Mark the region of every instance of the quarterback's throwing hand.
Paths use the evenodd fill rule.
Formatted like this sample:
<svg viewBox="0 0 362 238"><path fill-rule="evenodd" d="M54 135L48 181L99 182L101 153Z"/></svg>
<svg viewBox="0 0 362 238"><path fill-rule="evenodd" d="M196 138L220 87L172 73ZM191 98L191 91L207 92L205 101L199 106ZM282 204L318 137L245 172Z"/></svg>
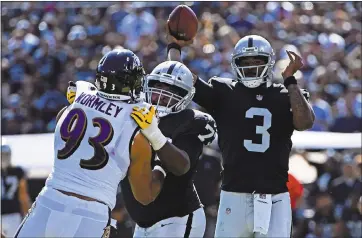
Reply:
<svg viewBox="0 0 362 238"><path fill-rule="evenodd" d="M184 47L192 44L193 43L193 39L189 40L190 41L180 40L176 39L175 37L171 35L169 29L168 24L166 24L166 38L168 43L175 43L179 45L180 47Z"/></svg>
<svg viewBox="0 0 362 238"><path fill-rule="evenodd" d="M295 53L291 51L286 50L286 52L290 60L290 62L288 66L286 68L282 73L283 78L285 79L289 77L294 75L299 69L303 67L303 65L302 58ZM294 55L294 60L293 58Z"/></svg>

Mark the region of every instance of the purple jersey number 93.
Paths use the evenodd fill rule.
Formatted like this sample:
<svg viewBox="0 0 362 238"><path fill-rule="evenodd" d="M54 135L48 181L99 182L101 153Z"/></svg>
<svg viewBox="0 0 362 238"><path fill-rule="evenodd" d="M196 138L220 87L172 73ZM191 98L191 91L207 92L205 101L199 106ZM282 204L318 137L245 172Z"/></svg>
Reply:
<svg viewBox="0 0 362 238"><path fill-rule="evenodd" d="M79 147L84 137L87 127L87 120L85 112L79 108L75 108L70 111L64 120L60 128L60 133L62 140L66 142L64 148L58 150L57 157L62 160L69 158ZM89 159L81 159L80 163L80 167L86 169L91 170L95 170L102 169L107 163L110 157L104 147L109 144L113 137L114 133L113 127L111 125L108 120L98 117L92 119L93 126L99 128L99 133L94 137L88 138L88 142L94 149L94 156Z"/></svg>

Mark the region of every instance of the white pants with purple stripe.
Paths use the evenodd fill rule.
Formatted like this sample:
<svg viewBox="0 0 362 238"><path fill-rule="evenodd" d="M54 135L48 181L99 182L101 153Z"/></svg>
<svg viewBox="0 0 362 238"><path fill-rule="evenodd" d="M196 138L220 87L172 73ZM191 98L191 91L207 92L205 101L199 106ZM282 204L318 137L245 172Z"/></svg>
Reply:
<svg viewBox="0 0 362 238"><path fill-rule="evenodd" d="M82 200L72 196L68 196L54 189L45 187L38 196L31 210L25 218L23 222L20 226L15 237L101 237L108 222L109 218L109 210L107 206L98 202Z"/></svg>

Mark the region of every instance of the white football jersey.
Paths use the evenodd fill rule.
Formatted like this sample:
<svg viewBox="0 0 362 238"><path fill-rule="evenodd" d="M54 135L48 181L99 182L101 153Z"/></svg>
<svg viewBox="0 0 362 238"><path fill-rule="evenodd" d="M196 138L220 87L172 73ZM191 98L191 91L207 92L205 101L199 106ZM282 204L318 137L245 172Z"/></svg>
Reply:
<svg viewBox="0 0 362 238"><path fill-rule="evenodd" d="M130 164L130 147L135 135L138 130L138 126L130 116L133 107L137 105L141 107L149 104L142 102L131 104L119 101L111 101L98 96L96 87L88 82L78 81L75 101L64 112L57 124L54 136L54 167L46 182L46 186L61 190L86 196L103 202L113 209L115 205L118 185L121 180L126 176L128 168Z"/></svg>

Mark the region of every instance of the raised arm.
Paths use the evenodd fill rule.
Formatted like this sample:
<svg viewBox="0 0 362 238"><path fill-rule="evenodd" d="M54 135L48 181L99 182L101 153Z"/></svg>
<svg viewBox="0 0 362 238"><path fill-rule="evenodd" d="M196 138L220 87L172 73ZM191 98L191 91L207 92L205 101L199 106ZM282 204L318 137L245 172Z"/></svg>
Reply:
<svg viewBox="0 0 362 238"><path fill-rule="evenodd" d="M301 58L293 52L286 51L290 60L289 64L282 74L284 81L285 86L288 90L290 102L292 108L294 128L299 131L310 129L313 125L315 118L314 112L311 106L306 99L303 94L301 90L297 84L295 77L293 76L296 71L300 69L303 65ZM295 59L291 56L294 55Z"/></svg>
<svg viewBox="0 0 362 238"><path fill-rule="evenodd" d="M205 108L208 112L212 114L215 104L213 103L215 96L215 94L212 85L211 85L200 79L197 75L193 74L194 78L194 86L196 90L195 97L194 95L193 101L200 105L200 106ZM181 53L182 46L183 47L192 44L193 40L189 41L178 40L174 37L169 34L168 33L167 38L169 43L167 47L167 59L169 60L182 62Z"/></svg>

